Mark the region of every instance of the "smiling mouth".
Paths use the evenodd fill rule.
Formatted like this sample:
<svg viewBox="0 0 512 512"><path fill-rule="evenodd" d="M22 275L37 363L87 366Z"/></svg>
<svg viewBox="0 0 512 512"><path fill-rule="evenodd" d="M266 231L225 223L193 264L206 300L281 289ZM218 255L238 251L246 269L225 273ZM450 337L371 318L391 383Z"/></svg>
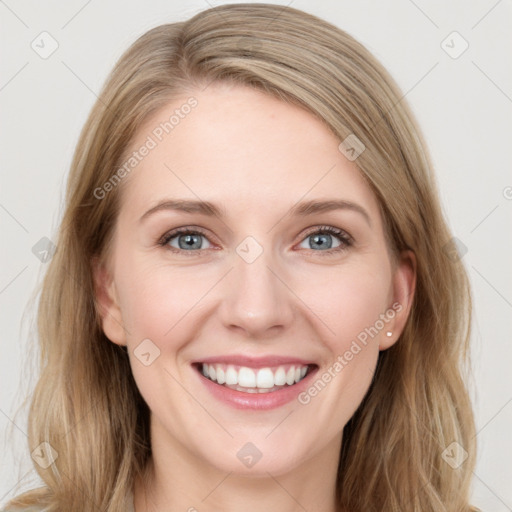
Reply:
<svg viewBox="0 0 512 512"><path fill-rule="evenodd" d="M229 364L216 364L198 363L194 365L196 369L202 376L219 385L234 390L246 393L272 393L283 389L292 387L309 375L316 365L312 364L289 364L270 367L254 368Z"/></svg>

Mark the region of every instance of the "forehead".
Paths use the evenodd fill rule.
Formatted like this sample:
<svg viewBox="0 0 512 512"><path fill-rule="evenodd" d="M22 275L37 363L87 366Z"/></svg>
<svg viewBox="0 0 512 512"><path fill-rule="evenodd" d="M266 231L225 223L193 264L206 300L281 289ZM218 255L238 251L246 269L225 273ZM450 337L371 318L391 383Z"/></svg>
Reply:
<svg viewBox="0 0 512 512"><path fill-rule="evenodd" d="M273 208L290 207L298 201L326 197L337 197L364 204L371 214L378 215L378 207L375 197L354 162L349 161L338 149L339 141L323 122L306 110L290 104L248 87L222 84L209 85L204 91L197 91L174 100L151 116L139 130L131 144L129 154L146 146L151 149L143 151L145 156L138 155L136 164L123 183L123 208L129 204L131 211L138 212L149 207L161 198L183 198L207 200L221 204L235 215L243 210L262 215Z"/></svg>

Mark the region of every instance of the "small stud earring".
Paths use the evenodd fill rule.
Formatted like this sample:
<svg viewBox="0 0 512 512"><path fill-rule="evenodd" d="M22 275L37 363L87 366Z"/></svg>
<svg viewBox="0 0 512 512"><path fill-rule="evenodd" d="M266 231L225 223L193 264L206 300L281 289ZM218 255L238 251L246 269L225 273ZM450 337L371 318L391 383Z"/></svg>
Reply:
<svg viewBox="0 0 512 512"><path fill-rule="evenodd" d="M391 331L387 331L386 334L386 336L391 337L392 336L392 332Z"/></svg>

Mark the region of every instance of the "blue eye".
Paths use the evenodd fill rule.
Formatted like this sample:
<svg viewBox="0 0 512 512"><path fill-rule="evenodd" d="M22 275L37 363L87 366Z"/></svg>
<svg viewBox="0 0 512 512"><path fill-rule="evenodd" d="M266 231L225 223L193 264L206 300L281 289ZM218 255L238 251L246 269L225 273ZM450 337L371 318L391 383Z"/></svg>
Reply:
<svg viewBox="0 0 512 512"><path fill-rule="evenodd" d="M343 230L329 226L321 226L307 234L303 240L302 244L306 243L310 247L302 247L312 251L331 255L345 250L353 244L352 238ZM179 228L164 235L159 242L159 245L169 248L172 252L190 255L191 256L196 255L202 251L212 247L205 233L198 229L183 228ZM203 247L203 238L208 243L207 247ZM338 239L337 245L333 245L333 239Z"/></svg>
<svg viewBox="0 0 512 512"><path fill-rule="evenodd" d="M324 250L332 248L333 244L333 234L329 233L325 231L318 231L314 233L307 236L304 241L307 243L309 242L310 247L304 247L307 248L318 248ZM338 244L335 248L340 246L342 243L338 241Z"/></svg>
<svg viewBox="0 0 512 512"><path fill-rule="evenodd" d="M345 232L339 229L329 226L324 226L320 228L317 228L306 236L303 243L307 244L311 247L304 247L308 249L319 248L319 251L315 250L314 252L322 252L328 255L342 251L352 245L352 238ZM338 239L338 245L333 246L332 238Z"/></svg>
<svg viewBox="0 0 512 512"><path fill-rule="evenodd" d="M202 247L202 238L207 239L205 235L199 231L195 231L185 228L181 228L164 236L161 242L161 245L169 245L174 252L187 251L198 251L208 248ZM173 239L176 239L178 246L172 244Z"/></svg>

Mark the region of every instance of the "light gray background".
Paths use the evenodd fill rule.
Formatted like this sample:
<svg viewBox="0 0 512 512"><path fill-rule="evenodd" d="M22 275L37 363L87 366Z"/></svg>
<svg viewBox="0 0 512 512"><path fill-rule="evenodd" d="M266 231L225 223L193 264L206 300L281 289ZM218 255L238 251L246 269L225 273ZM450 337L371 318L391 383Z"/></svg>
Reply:
<svg viewBox="0 0 512 512"><path fill-rule="evenodd" d="M374 1L292 0L288 5L316 14L352 34L374 53L397 80L419 120L431 152L438 177L443 206L454 235L468 248L463 258L473 284L475 315L473 339L474 381L470 383L477 419L479 454L474 479L473 502L487 512L512 511L512 352L510 319L512 310L512 184L511 163L512 87L511 2L506 0L451 1L401 0ZM37 376L25 363L32 316L22 323L22 312L46 266L32 254L32 248L43 236L52 237L60 215L65 181L78 134L105 78L123 51L142 33L159 24L184 20L201 10L224 2L154 0L149 2L81 0L44 2L0 0L2 60L0 65L1 145L1 168L0 215L2 243L0 274L1 349L0 424L1 434L0 503L38 482L26 447L26 413L15 414L25 391L33 385ZM455 30L470 44L467 50L455 60L440 45ZM44 60L30 45L45 30L59 43L56 51ZM454 54L462 48L460 39L450 37L446 43Z"/></svg>

